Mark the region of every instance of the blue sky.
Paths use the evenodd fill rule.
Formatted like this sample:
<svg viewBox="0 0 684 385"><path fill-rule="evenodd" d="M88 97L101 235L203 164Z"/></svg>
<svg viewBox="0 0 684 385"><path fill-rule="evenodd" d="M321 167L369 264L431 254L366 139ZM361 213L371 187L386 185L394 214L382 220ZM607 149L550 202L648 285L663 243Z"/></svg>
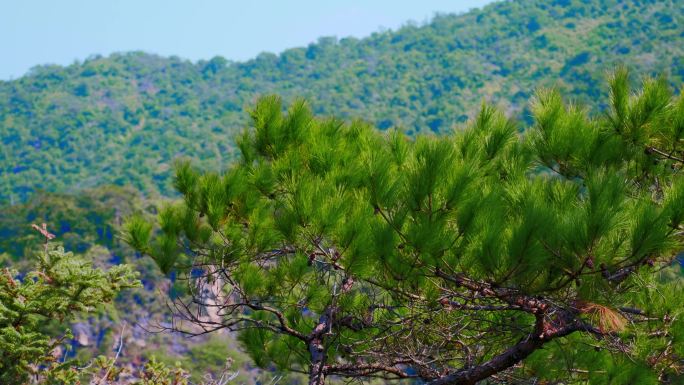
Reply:
<svg viewBox="0 0 684 385"><path fill-rule="evenodd" d="M456 13L483 6L493 0L258 0L244 1L222 0L0 0L0 79L18 78L36 64L70 64L94 54L106 55L114 52L142 50L167 56L174 55L194 60L205 59L220 55L230 60L245 60L265 51L278 53L287 48L306 45L321 36L348 36L363 37L383 28L395 29L410 20L421 22L429 19L435 12Z"/></svg>

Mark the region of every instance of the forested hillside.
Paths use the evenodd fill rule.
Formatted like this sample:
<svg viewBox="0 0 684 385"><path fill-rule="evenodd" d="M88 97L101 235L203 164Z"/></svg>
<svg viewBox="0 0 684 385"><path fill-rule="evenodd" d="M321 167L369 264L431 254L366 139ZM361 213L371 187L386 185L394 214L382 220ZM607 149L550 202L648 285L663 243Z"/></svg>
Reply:
<svg viewBox="0 0 684 385"><path fill-rule="evenodd" d="M483 99L493 101L509 113L529 117L524 106L536 87L556 85L568 95L580 101L590 101L604 95L604 73L621 62L640 74L665 73L673 84L684 78L683 43L684 3L673 0L559 0L547 1L523 0L501 2L461 15L439 15L426 25L408 25L398 30L376 33L366 39L344 38L321 38L315 45L287 50L279 55L265 53L245 63L231 63L220 57L195 63L173 57L165 58L138 52L97 57L66 67L41 65L17 80L0 82L0 202L13 204L25 200L37 190L71 192L106 184L131 185L144 193L172 193L170 178L174 158L188 156L205 169L220 169L234 155L233 136L245 123L244 108L260 94L278 93L287 99L302 95L310 100L316 113L345 117L358 116L368 120L382 130L398 125L411 134L421 131L445 132L465 121Z"/></svg>

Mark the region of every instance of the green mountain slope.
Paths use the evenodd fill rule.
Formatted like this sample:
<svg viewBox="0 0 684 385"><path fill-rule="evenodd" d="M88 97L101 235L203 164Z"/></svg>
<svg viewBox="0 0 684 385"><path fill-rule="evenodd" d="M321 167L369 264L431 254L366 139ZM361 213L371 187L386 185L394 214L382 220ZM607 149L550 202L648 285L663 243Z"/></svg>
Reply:
<svg viewBox="0 0 684 385"><path fill-rule="evenodd" d="M220 57L197 63L139 53L116 54L106 58L96 57L68 67L50 66L37 67L21 79L0 83L0 200L11 203L25 200L36 190L68 192L110 183L133 186L148 193L171 193L170 174L174 158L188 156L198 160L204 169L220 169L233 155L231 137L246 122L244 109L258 94L277 93L289 98L302 95L311 101L316 113L364 117L383 129L398 125L410 133L421 131L445 132L466 119L483 99L495 102L513 114L526 116L525 105L537 85L556 85L580 101L596 99L604 88L604 73L621 62L641 74L665 72L675 84L684 78L684 3L674 0L524 0L501 2L461 15L443 15L422 26L408 25L396 31L376 33L366 39L323 38L307 47L290 49L280 55L264 54L244 63L230 63Z"/></svg>

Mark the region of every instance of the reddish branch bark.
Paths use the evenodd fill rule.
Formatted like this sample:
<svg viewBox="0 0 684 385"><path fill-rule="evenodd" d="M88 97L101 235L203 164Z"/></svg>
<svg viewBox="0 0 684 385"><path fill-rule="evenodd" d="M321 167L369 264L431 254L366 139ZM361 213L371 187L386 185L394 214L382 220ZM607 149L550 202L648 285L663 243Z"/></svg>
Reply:
<svg viewBox="0 0 684 385"><path fill-rule="evenodd" d="M479 365L469 368L460 370L429 382L428 385L473 385L495 374L510 368L517 364L547 343L554 339L566 336L579 331L599 333L595 328L578 319L569 312L562 312L553 321L549 322L543 313L538 315L534 331L514 345L498 355Z"/></svg>

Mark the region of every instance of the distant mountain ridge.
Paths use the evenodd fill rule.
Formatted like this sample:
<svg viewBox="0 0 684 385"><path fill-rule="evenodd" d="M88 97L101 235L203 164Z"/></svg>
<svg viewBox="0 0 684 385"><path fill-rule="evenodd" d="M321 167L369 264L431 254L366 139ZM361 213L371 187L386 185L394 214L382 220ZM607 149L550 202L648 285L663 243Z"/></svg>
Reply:
<svg viewBox="0 0 684 385"><path fill-rule="evenodd" d="M170 177L174 158L188 156L204 168L221 170L233 156L232 136L247 122L245 110L259 94L276 93L288 99L301 96L308 99L318 114L365 118L381 129L398 126L409 132L446 132L473 114L483 99L497 104L511 114L527 117L526 104L537 86L558 86L577 101L596 100L605 90L604 74L621 63L640 75L664 73L674 85L684 80L684 2L669 0L522 0L500 2L460 15L440 15L424 26L408 25L396 31L376 33L367 38L321 38L316 44L288 50L279 55L265 53L247 62L231 63L220 57L196 63L137 52L93 58L72 66L40 66L22 78L0 82L0 203L24 201L37 190L69 192L106 184L130 185L147 193L172 194Z"/></svg>

